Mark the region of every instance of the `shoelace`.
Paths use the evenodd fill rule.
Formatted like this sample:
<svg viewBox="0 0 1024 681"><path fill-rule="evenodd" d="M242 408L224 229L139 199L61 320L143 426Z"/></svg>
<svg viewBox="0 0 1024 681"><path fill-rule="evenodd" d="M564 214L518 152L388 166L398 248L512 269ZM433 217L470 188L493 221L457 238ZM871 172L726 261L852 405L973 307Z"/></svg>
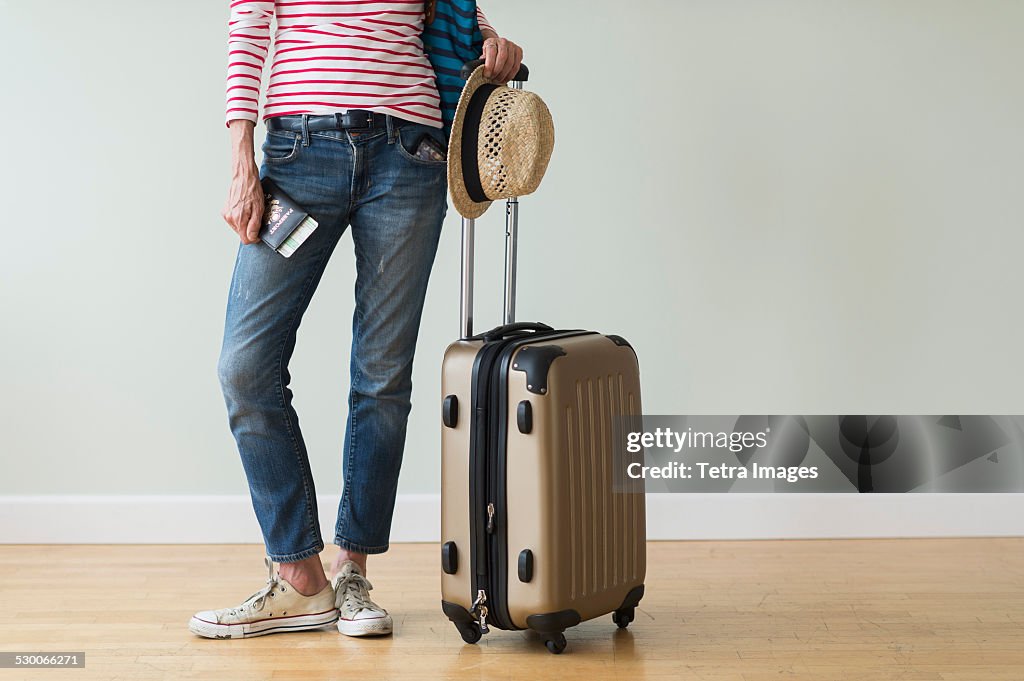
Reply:
<svg viewBox="0 0 1024 681"><path fill-rule="evenodd" d="M266 585L261 589L250 596L239 606L230 610L229 614L233 615L238 611L244 612L247 609L258 611L262 610L265 604L267 598L280 584L278 576L274 573L273 564L269 557L265 557L265 564L268 570L268 579Z"/></svg>
<svg viewBox="0 0 1024 681"><path fill-rule="evenodd" d="M340 608L347 599L353 606L354 614L364 610L375 610L379 608L368 598L368 591L372 590L372 584L363 576L355 572L351 572L337 583L339 596L336 606Z"/></svg>

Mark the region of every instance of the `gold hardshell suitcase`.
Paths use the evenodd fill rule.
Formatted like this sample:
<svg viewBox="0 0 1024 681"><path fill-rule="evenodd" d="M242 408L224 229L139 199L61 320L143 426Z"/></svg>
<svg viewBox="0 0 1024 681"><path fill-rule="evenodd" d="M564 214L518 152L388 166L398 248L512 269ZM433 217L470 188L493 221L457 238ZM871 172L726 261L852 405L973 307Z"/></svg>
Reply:
<svg viewBox="0 0 1024 681"><path fill-rule="evenodd" d="M627 627L643 594L646 563L645 504L642 485L616 491L613 484L614 422L621 417L640 418L641 398L638 362L632 347L622 337L581 330L557 330L543 324L514 322L518 201L510 198L506 212L505 324L483 334L472 335L473 249L474 221L463 219L462 254L461 337L447 348L442 366L442 608L467 643L475 643L492 627L509 630L535 629L553 654L562 652L566 645L564 629L611 612L618 627Z"/></svg>

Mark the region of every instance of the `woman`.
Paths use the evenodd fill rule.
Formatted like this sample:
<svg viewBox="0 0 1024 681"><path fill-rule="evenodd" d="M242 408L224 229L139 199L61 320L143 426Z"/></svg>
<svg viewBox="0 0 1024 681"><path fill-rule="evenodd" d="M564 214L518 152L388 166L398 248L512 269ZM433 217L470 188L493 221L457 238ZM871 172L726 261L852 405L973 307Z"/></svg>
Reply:
<svg viewBox="0 0 1024 681"><path fill-rule="evenodd" d="M266 585L239 606L197 613L190 622L191 631L211 638L233 638L315 628L337 620L340 632L355 636L391 633L389 614L368 597L367 556L387 550L410 403L412 362L426 288L446 210L445 137L433 71L422 45L424 2L318 1L303 2L235 0L231 5L226 117L232 140L233 177L223 216L241 240L232 278L218 372L235 437L266 546L270 576ZM357 267L348 419L344 447L344 485L333 542L340 547L328 580L318 556L323 547L307 453L292 404L288 368L299 323L338 240L351 227ZM264 201L259 178L269 177L320 224L291 257L285 258L258 241ZM523 53L514 43L499 37L478 10L487 74L507 81L517 72ZM277 16L274 57L263 115L268 127L262 168L255 167L253 142L263 64L270 45L270 21Z"/></svg>

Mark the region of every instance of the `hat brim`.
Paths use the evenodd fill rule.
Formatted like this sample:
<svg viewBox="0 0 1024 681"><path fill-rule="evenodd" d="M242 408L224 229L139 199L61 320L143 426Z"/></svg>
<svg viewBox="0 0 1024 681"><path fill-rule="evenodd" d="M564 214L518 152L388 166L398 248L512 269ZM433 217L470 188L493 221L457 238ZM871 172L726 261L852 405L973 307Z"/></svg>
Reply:
<svg viewBox="0 0 1024 681"><path fill-rule="evenodd" d="M453 121L448 147L447 169L449 190L454 208L461 215L466 218L478 218L491 206L492 201L478 202L470 198L465 184L461 154L463 129L467 109L472 96L480 86L489 83L503 85L500 81L490 80L484 76L484 67L481 65L475 69L467 80L459 99Z"/></svg>

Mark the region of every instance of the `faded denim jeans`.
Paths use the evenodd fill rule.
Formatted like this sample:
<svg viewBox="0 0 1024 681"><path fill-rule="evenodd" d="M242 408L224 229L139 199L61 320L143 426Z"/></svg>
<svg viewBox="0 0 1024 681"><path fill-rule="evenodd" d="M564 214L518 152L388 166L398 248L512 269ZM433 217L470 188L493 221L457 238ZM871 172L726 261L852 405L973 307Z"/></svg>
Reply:
<svg viewBox="0 0 1024 681"><path fill-rule="evenodd" d="M288 367L300 322L337 243L347 227L352 230L357 272L350 367L351 379L343 458L344 482L333 542L348 550L370 554L387 551L410 407L412 364L426 289L447 207L445 161L423 160L409 152L425 134L446 145L442 130L392 118L380 129L310 131L302 116L281 117L286 129L267 131L261 176L267 176L317 220L320 227L287 259L262 243L239 246L233 272L218 372L233 432L248 481L252 501L271 560L291 563L319 553L324 546L318 522L316 497L307 452L292 401Z"/></svg>

